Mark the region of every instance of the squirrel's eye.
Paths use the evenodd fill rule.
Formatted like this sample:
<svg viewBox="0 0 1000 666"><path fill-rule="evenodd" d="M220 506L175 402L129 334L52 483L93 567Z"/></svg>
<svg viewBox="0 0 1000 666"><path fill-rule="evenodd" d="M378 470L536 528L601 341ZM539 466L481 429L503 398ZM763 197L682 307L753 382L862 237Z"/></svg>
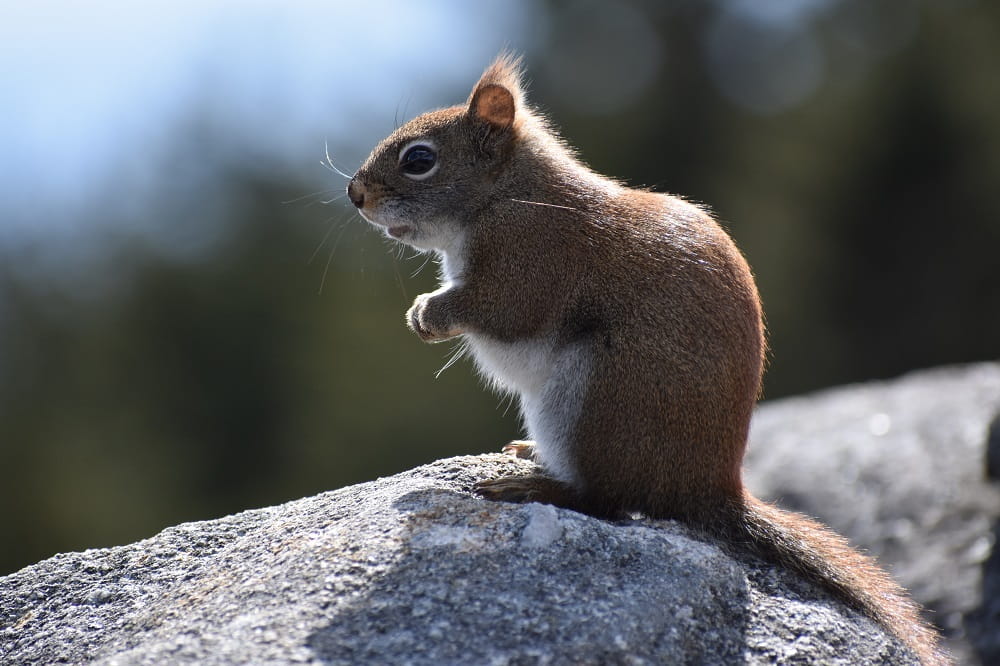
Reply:
<svg viewBox="0 0 1000 666"><path fill-rule="evenodd" d="M433 147L423 144L416 144L405 148L401 156L399 167L404 174L415 179L420 179L429 176L431 172L437 164L437 154Z"/></svg>

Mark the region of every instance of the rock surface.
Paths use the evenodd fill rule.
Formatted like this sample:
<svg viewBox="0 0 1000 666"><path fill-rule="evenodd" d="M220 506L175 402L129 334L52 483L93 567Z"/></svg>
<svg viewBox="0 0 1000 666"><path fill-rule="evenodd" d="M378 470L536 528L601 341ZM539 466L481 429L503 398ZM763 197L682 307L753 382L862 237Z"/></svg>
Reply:
<svg viewBox="0 0 1000 666"><path fill-rule="evenodd" d="M995 548L1000 511L1000 489L987 473L1000 447L1000 364L989 363L916 372L893 381L844 387L764 404L755 415L746 462L746 482L756 495L816 517L871 554L930 611L928 618L944 629L949 650L964 664L1000 664L1000 552Z"/></svg>
<svg viewBox="0 0 1000 666"><path fill-rule="evenodd" d="M0 663L201 664L485 663L489 664L666 663L911 663L910 656L873 624L792 575L759 562L735 560L701 536L671 522L607 523L548 506L490 504L469 493L474 481L530 468L530 463L489 455L445 460L398 475L273 507L171 528L150 539L126 546L59 555L0 579ZM998 498L984 476L989 421L1000 405L1000 366L983 365L914 375L895 382L854 387L762 406L755 423L749 476L757 491L824 518L891 564L904 582L937 604L939 618L958 616L957 646L975 660L971 628L989 634L990 606L980 604L989 574Z"/></svg>
<svg viewBox="0 0 1000 666"><path fill-rule="evenodd" d="M793 577L758 563L739 563L675 524L640 521L616 525L544 505L500 505L473 498L467 491L474 481L530 465L495 455L444 460L406 473L279 506L171 528L150 539L129 546L59 555L0 580L0 653L4 664L97 662L101 664L368 663L456 664L751 663L909 663L908 655L866 619L844 609Z"/></svg>

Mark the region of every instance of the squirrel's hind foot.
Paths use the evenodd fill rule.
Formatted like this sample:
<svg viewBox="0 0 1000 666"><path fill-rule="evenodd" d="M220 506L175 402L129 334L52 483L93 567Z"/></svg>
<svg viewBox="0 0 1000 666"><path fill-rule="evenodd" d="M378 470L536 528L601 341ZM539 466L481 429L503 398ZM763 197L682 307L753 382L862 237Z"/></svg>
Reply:
<svg viewBox="0 0 1000 666"><path fill-rule="evenodd" d="M576 494L568 485L546 476L533 474L527 475L502 477L497 479L486 480L476 483L473 489L475 493L489 500L518 503L535 502L545 503L567 508L576 509L578 502Z"/></svg>

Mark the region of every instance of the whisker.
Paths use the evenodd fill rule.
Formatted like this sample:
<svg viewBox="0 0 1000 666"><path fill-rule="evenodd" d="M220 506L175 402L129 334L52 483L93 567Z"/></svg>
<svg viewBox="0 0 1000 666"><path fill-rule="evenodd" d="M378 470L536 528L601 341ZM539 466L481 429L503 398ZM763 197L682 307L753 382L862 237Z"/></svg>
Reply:
<svg viewBox="0 0 1000 666"><path fill-rule="evenodd" d="M343 192L336 196L326 200L322 200L318 203L325 205L329 205L340 200L341 200L347 196L347 192Z"/></svg>
<svg viewBox="0 0 1000 666"><path fill-rule="evenodd" d="M469 348L467 342L463 340L450 351L451 356L446 362L444 366L437 371L434 375L436 379L439 378L442 373L456 363L460 359L464 357Z"/></svg>
<svg viewBox="0 0 1000 666"><path fill-rule="evenodd" d="M338 225L334 218L329 218L327 222L333 222L318 245L310 256L307 262L307 265L311 265L320 250L324 246L334 230L338 227ZM342 219L342 223L347 221Z"/></svg>
<svg viewBox="0 0 1000 666"><path fill-rule="evenodd" d="M509 411L513 404L515 397L514 392L508 392L506 397L507 399L507 405L504 409L502 417L506 417ZM502 405L502 398L501 403Z"/></svg>
<svg viewBox="0 0 1000 666"><path fill-rule="evenodd" d="M421 273L421 272L427 265L433 257L432 253L427 253L425 259L417 269L411 275L411 279L414 278ZM415 255L415 257L420 255Z"/></svg>
<svg viewBox="0 0 1000 666"><path fill-rule="evenodd" d="M341 225L341 229L336 238L328 256L323 272L319 289L319 295L322 295L329 269L336 250L344 233L350 224L345 223ZM347 223L349 220L345 220Z"/></svg>
<svg viewBox="0 0 1000 666"><path fill-rule="evenodd" d="M280 202L284 205L296 203L304 199L317 196L326 194L332 191L331 188L324 188L324 189L314 192L306 194L287 200Z"/></svg>
<svg viewBox="0 0 1000 666"><path fill-rule="evenodd" d="M346 179L350 180L352 177L339 169L333 162L330 156L328 148L328 140L325 140L324 144L325 146L325 152L326 162L321 161L321 164L328 165L331 170L340 175Z"/></svg>
<svg viewBox="0 0 1000 666"><path fill-rule="evenodd" d="M402 245L401 248L404 252L409 250L413 253L404 259L408 262L414 260L425 254L432 257L434 255L430 252L426 252L406 245Z"/></svg>
<svg viewBox="0 0 1000 666"><path fill-rule="evenodd" d="M514 202L532 205L555 208L560 209L573 211L577 211L579 209L572 207L547 203L523 200L515 199L509 199Z"/></svg>
<svg viewBox="0 0 1000 666"><path fill-rule="evenodd" d="M412 92L406 95L405 100L398 100L395 108L393 126L394 124L394 131L399 129L401 125L400 122L400 102L402 102L402 118L406 119L407 108L412 98Z"/></svg>
<svg viewBox="0 0 1000 666"><path fill-rule="evenodd" d="M412 91L408 93L406 98L403 104L403 109L402 114L403 118L406 118L408 106L412 99Z"/></svg>
<svg viewBox="0 0 1000 666"><path fill-rule="evenodd" d="M399 271L398 262L395 258L393 262L393 267L396 279L402 294L405 301L409 301L410 300L408 296L404 282Z"/></svg>

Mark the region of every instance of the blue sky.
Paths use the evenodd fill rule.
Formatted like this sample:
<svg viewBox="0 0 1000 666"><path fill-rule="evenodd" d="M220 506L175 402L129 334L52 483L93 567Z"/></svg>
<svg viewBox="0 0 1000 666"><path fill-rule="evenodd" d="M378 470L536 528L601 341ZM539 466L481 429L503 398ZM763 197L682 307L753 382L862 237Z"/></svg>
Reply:
<svg viewBox="0 0 1000 666"><path fill-rule="evenodd" d="M0 146L4 146L0 164L0 244L25 236L78 240L91 232L79 229L82 212L109 193L124 206L136 206L170 174L162 174L162 161L179 124L196 113L211 120L211 128L226 135L222 143L246 149L257 161L321 180L329 176L319 165L326 140L345 169L353 168L375 140L392 128L393 118L404 106L408 115L452 99L442 97L473 80L493 54L505 45L523 48L539 25L524 26L523 2L385 2L241 2L222 0L149 0L139 3L93 0L86 2L8 2L0 12Z"/></svg>

